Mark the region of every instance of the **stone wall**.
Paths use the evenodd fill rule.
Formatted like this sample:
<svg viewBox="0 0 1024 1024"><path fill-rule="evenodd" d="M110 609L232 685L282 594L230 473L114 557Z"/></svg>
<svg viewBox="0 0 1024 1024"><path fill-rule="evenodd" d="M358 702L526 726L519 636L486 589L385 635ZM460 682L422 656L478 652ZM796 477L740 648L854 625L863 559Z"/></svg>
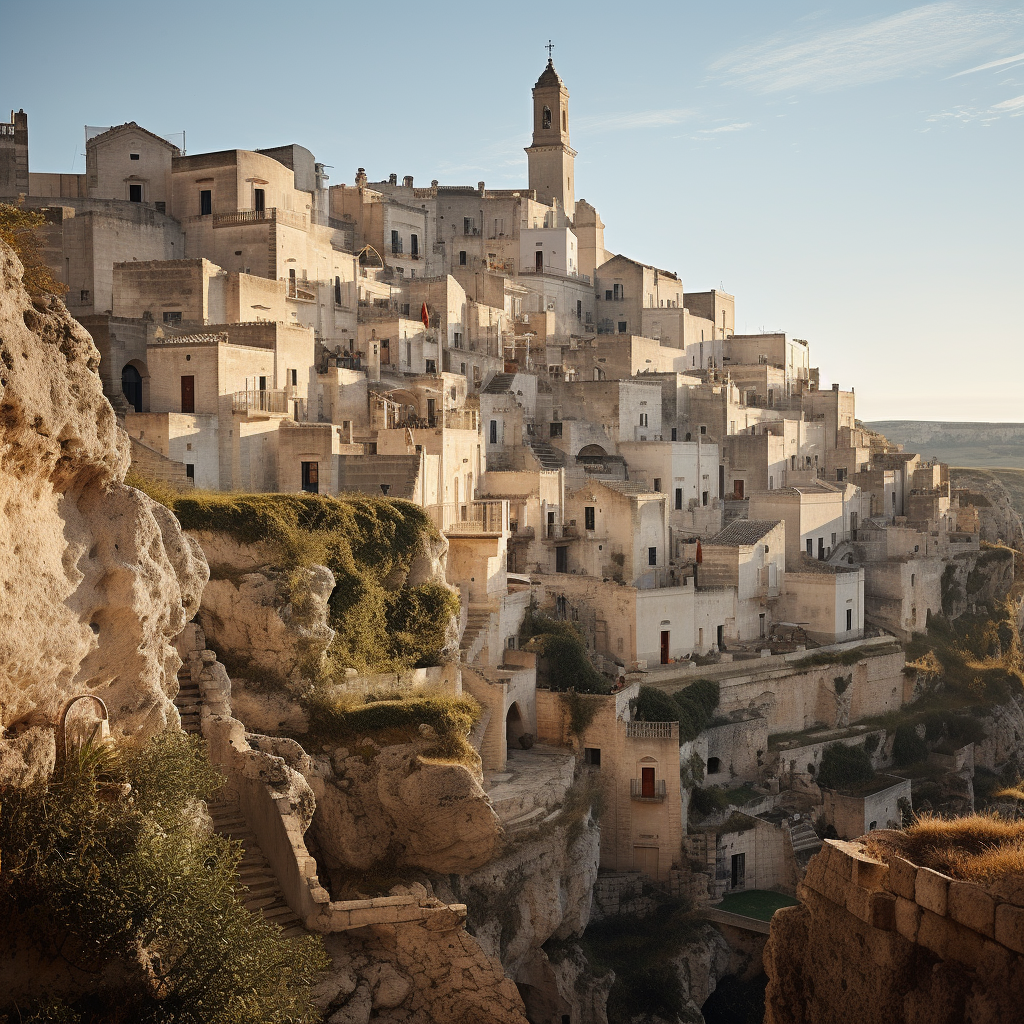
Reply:
<svg viewBox="0 0 1024 1024"><path fill-rule="evenodd" d="M840 1020L852 1024L963 1024L993 1024L1019 1019L1024 996L1024 889L1016 876L999 888L959 881L891 854L885 861L868 856L862 843L829 841L810 862L801 891L802 905L776 912L764 958L768 977L765 1024L825 1024Z"/></svg>

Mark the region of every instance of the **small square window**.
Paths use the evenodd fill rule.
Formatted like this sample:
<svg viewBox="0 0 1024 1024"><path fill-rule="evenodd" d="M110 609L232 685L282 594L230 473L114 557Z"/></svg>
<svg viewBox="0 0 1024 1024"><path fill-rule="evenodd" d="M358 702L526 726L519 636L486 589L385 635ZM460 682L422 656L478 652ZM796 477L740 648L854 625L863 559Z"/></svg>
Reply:
<svg viewBox="0 0 1024 1024"><path fill-rule="evenodd" d="M601 752L600 748L594 748L584 747L584 763L594 767L600 767L601 763Z"/></svg>
<svg viewBox="0 0 1024 1024"><path fill-rule="evenodd" d="M140 154L136 153L131 153L130 156L130 160L135 161L141 160L140 159Z"/></svg>

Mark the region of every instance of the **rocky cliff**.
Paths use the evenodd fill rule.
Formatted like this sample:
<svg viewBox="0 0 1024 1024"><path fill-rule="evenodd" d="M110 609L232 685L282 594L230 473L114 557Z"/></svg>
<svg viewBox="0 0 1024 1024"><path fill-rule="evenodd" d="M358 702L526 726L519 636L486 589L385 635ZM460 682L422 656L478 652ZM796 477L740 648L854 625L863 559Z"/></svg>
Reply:
<svg viewBox="0 0 1024 1024"><path fill-rule="evenodd" d="M128 441L102 391L98 373L99 355L89 335L72 319L59 299L33 302L21 285L22 267L12 249L0 244L0 605L0 785L22 785L52 767L54 756L53 724L68 697L87 691L105 700L113 734L149 736L179 721L172 702L179 660L171 642L197 610L208 572L202 553L167 509L123 483L129 460Z"/></svg>
<svg viewBox="0 0 1024 1024"><path fill-rule="evenodd" d="M971 882L958 881L894 855L885 861L869 856L862 843L828 842L810 862L801 894L803 904L776 912L764 956L768 982L765 1024L878 1024L995 1024L1019 1019L1024 997L1024 904L1018 885L997 895Z"/></svg>

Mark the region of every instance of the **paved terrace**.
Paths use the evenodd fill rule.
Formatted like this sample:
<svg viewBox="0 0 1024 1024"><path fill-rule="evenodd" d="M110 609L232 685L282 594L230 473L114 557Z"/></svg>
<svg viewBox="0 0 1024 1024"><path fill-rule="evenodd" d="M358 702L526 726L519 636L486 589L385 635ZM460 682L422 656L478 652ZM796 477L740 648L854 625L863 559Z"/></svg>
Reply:
<svg viewBox="0 0 1024 1024"><path fill-rule="evenodd" d="M540 823L557 815L574 778L575 755L562 748L537 744L529 750L509 749L505 771L484 772L484 787L503 826L509 832Z"/></svg>

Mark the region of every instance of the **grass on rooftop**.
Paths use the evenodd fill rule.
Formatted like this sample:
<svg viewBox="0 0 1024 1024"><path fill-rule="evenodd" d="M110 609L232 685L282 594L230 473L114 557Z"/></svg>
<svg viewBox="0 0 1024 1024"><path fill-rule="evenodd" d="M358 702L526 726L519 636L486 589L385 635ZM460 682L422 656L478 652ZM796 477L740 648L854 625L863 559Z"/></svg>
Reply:
<svg viewBox="0 0 1024 1024"><path fill-rule="evenodd" d="M744 891L727 893L715 909L763 921L770 921L776 910L786 907L798 905L799 901L794 897L778 892L767 890L752 889Z"/></svg>

